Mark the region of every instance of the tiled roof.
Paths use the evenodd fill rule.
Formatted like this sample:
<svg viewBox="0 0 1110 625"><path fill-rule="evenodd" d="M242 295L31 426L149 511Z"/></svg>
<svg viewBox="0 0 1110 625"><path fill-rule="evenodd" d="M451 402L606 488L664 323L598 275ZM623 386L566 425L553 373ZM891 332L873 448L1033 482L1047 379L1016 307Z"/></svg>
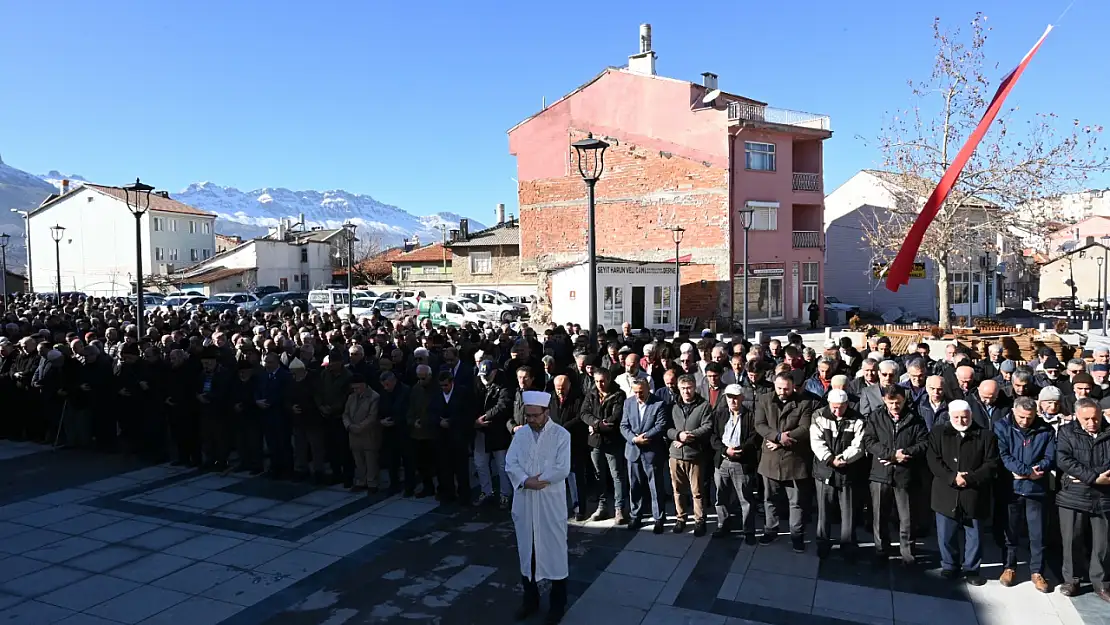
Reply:
<svg viewBox="0 0 1110 625"><path fill-rule="evenodd" d="M504 246L508 245L519 246L520 242L520 235L519 222L512 220L475 233L470 233L467 240L448 243L448 248L463 247L494 246Z"/></svg>
<svg viewBox="0 0 1110 625"><path fill-rule="evenodd" d="M296 231L289 233L293 238L299 241L305 241L326 242L334 236L340 233L343 229L326 229L307 231Z"/></svg>
<svg viewBox="0 0 1110 625"><path fill-rule="evenodd" d="M250 270L241 268L230 268L220 266L205 271L199 274L183 279L185 281L192 283L199 283L208 284L230 277L242 274Z"/></svg>
<svg viewBox="0 0 1110 625"><path fill-rule="evenodd" d="M444 251L442 243L436 243L413 250L407 253L401 254L394 258L391 262L396 264L444 261ZM450 254L446 258L450 263Z"/></svg>
<svg viewBox="0 0 1110 625"><path fill-rule="evenodd" d="M216 217L214 213L207 212L152 192L150 196L149 209L156 211L208 217ZM86 183L84 186L126 202L127 198L125 192L122 188Z"/></svg>

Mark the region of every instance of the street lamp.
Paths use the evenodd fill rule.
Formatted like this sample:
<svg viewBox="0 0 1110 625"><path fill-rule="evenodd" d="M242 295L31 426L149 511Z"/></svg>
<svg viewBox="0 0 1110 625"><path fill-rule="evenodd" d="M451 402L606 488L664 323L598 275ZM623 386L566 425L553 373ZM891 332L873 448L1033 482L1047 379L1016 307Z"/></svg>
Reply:
<svg viewBox="0 0 1110 625"><path fill-rule="evenodd" d="M346 233L347 253L347 279L348 301L348 320L353 320L353 245L356 240L355 233L357 227L354 223L349 222L342 225Z"/></svg>
<svg viewBox="0 0 1110 625"><path fill-rule="evenodd" d="M6 233L0 235L0 273L2 273L2 284L0 284L0 289L2 289L4 310L5 314L8 312L8 292L7 279L6 256L6 248L11 237Z"/></svg>
<svg viewBox="0 0 1110 625"><path fill-rule="evenodd" d="M571 143L576 152L577 168L587 187L587 229L588 237L587 248L589 279L589 292L588 297L590 350L595 353L598 348L597 337L597 284L595 216L595 186L604 171L604 154L609 144L593 137L590 132L585 139Z"/></svg>
<svg viewBox="0 0 1110 625"><path fill-rule="evenodd" d="M11 208L11 212L15 213L21 216L24 221L25 249L27 260L27 292L33 296L34 292L33 283L32 263L31 252L31 238L29 228L29 216L30 212Z"/></svg>
<svg viewBox="0 0 1110 625"><path fill-rule="evenodd" d="M1104 249L1104 257L1102 261L1105 265L1105 269L1102 276L1102 300L1101 304L1102 322L1102 330L1103 336L1107 336L1107 304L1106 299L1110 297L1110 291L1107 284L1107 274L1110 273L1110 259L1106 258L1110 247L1110 235L1103 235L1100 239Z"/></svg>
<svg viewBox="0 0 1110 625"><path fill-rule="evenodd" d="M137 177L135 183L123 186L127 208L135 218L136 254L136 273L135 277L136 289L136 320L137 340L141 343L143 339L144 303L142 280L143 275L142 260L142 230L141 226L142 216L148 211L150 202L150 195L154 187L140 182Z"/></svg>
<svg viewBox="0 0 1110 625"><path fill-rule="evenodd" d="M1098 274L1097 290L1098 294L1098 301L1102 301L1103 297L1102 290L1102 275L1104 259L1103 257L1097 257L1096 261L1098 268L1097 272ZM1101 314L1101 302L1099 305Z"/></svg>
<svg viewBox="0 0 1110 625"><path fill-rule="evenodd" d="M678 225L676 225L670 228L675 246L675 287L673 296L675 321L676 326L675 331L678 332L680 328L680 305L679 301L680 287L680 267L679 252L681 243L685 229Z"/></svg>
<svg viewBox="0 0 1110 625"><path fill-rule="evenodd" d="M745 206L745 208L739 210L740 221L744 231L743 244L743 282L742 287L743 291L742 306L742 330L745 340L748 335L748 298L749 294L748 287L749 264L748 251L748 241L749 231L753 225L754 215L754 208Z"/></svg>
<svg viewBox="0 0 1110 625"><path fill-rule="evenodd" d="M50 228L51 236L56 245L56 304L61 307L61 284L60 261L60 242L64 236L65 228L57 224Z"/></svg>

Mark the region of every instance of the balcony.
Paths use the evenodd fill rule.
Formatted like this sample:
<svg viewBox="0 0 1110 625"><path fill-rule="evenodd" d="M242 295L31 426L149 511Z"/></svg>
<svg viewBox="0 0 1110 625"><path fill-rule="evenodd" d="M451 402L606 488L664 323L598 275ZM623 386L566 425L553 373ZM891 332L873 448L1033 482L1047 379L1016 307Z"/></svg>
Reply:
<svg viewBox="0 0 1110 625"><path fill-rule="evenodd" d="M729 122L744 121L749 121L800 127L827 131L831 130L831 122L829 116L812 113L775 108L757 104L733 101L728 103L727 112Z"/></svg>
<svg viewBox="0 0 1110 625"><path fill-rule="evenodd" d="M813 173L793 172L792 187L794 191L802 191L821 192L821 174Z"/></svg>
<svg viewBox="0 0 1110 625"><path fill-rule="evenodd" d="M793 249L821 248L821 232L817 231L792 231Z"/></svg>

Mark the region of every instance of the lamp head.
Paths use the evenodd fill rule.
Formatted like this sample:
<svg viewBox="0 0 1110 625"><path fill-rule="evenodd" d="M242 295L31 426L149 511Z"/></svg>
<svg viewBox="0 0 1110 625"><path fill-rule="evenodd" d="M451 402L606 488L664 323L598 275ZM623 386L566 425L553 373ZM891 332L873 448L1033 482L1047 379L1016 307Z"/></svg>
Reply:
<svg viewBox="0 0 1110 625"><path fill-rule="evenodd" d="M676 245L681 244L685 230L685 229L678 225L673 226L669 229L672 233L673 240Z"/></svg>
<svg viewBox="0 0 1110 625"><path fill-rule="evenodd" d="M137 177L135 183L122 186L125 193L125 202L128 208L134 215L139 216L146 212L149 207L150 195L154 187L141 182Z"/></svg>
<svg viewBox="0 0 1110 625"><path fill-rule="evenodd" d="M741 220L741 224L744 229L747 230L751 228L753 223L755 209L748 207L746 207L739 210L739 215Z"/></svg>
<svg viewBox="0 0 1110 625"><path fill-rule="evenodd" d="M57 224L50 228L52 239L56 242L60 242L64 235L66 228Z"/></svg>
<svg viewBox="0 0 1110 625"><path fill-rule="evenodd" d="M0 248L5 248L8 244L11 236L6 233L2 233L0 236Z"/></svg>
<svg viewBox="0 0 1110 625"><path fill-rule="evenodd" d="M572 147L576 150L577 164L578 170L583 179L589 182L599 180L604 170L604 152L610 145L604 141L594 138L590 132L585 139L572 143Z"/></svg>

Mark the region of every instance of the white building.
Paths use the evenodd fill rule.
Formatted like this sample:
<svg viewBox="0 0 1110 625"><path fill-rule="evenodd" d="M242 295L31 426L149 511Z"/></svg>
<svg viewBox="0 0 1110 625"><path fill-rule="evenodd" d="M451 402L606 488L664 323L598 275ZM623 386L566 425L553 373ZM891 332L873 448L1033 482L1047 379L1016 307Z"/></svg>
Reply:
<svg viewBox="0 0 1110 625"><path fill-rule="evenodd" d="M599 258L597 264L597 307L598 323L607 328L619 329L626 320L636 329L646 328L674 331L676 327L673 292L675 285L675 263L643 262L612 258ZM548 274L552 321L560 324L577 323L585 327L589 326L588 265L585 261L573 265L553 270Z"/></svg>
<svg viewBox="0 0 1110 625"><path fill-rule="evenodd" d="M282 291L307 291L329 285L332 281L331 244L321 241L287 241L261 238L248 240L236 247L216 255L184 272L168 277L169 287L202 289L211 294L223 291L250 291L262 286L276 286Z"/></svg>
<svg viewBox="0 0 1110 625"><path fill-rule="evenodd" d="M65 184L60 195L49 197L28 216L32 252L33 280L38 292L52 292L57 288L60 265L61 292L76 291L99 296L121 296L131 293L136 269L136 220L127 206L122 188L85 183L72 191ZM144 277L169 274L212 257L215 252L214 222L216 215L173 200L164 192L155 191L149 195L149 210L140 218L139 228L142 245ZM65 228L59 244L55 246L51 228L57 225Z"/></svg>
<svg viewBox="0 0 1110 625"><path fill-rule="evenodd" d="M884 284L886 267L878 264L865 236L871 224L887 220L889 211L897 206L897 199L904 191L898 188L896 175L874 170L862 170L825 197L825 295L879 314L896 307L912 313L922 319L939 319L939 299L936 268L931 260L920 255L908 284L901 287L897 293L889 291ZM952 250L949 262L950 307L955 316L967 316L970 307L973 316L983 316L994 310L1004 287L999 273L1006 269L1003 262L1009 254L1008 238L1000 235L994 244L1003 251L1003 257L980 250L970 254L963 250ZM968 303L968 257L971 261L971 307Z"/></svg>

